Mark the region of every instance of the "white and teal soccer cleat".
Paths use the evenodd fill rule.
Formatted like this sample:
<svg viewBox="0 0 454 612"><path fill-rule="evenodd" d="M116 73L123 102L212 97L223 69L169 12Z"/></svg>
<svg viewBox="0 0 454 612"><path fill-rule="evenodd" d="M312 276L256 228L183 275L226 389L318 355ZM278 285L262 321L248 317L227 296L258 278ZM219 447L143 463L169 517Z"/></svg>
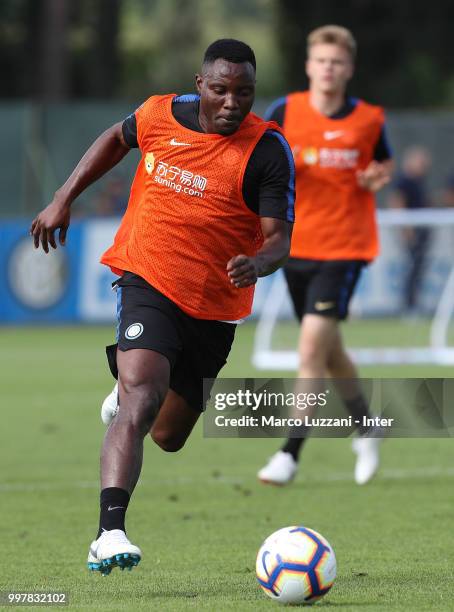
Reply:
<svg viewBox="0 0 454 612"><path fill-rule="evenodd" d="M353 439L352 444L352 449L357 456L354 473L355 482L360 485L364 485L372 479L378 471L380 460L380 447L383 437L370 437L366 434L365 436L361 436Z"/></svg>
<svg viewBox="0 0 454 612"><path fill-rule="evenodd" d="M87 561L88 569L92 571L98 571L104 576L109 575L114 567L119 567L122 571L126 568L129 570L138 565L142 556L141 550L129 541L124 531L116 529L109 531L104 531L98 539L93 541L90 547Z"/></svg>
<svg viewBox="0 0 454 612"><path fill-rule="evenodd" d="M279 451L273 455L265 466L258 472L257 476L260 481L266 484L271 484L279 486L282 486L292 481L296 473L298 464L290 453L282 451Z"/></svg>
<svg viewBox="0 0 454 612"><path fill-rule="evenodd" d="M104 400L101 409L101 418L104 424L109 425L117 414L119 409L118 388L118 383L116 383L112 391Z"/></svg>

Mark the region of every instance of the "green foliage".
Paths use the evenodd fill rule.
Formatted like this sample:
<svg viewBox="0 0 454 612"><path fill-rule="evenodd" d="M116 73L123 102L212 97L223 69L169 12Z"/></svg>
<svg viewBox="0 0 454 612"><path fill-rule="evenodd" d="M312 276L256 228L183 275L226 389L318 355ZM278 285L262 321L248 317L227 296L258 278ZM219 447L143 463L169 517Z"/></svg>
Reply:
<svg viewBox="0 0 454 612"><path fill-rule="evenodd" d="M75 3L68 0L3 0L0 4L0 96L14 98L21 96L95 98L116 97L141 101L153 92L185 92L193 90L193 79L205 47L216 38L229 37L243 39L255 49L258 61L258 96L271 98L305 86L304 62L306 35L315 27L328 23L337 23L351 28L360 45L356 74L352 83L352 93L389 107L452 106L452 74L454 70L454 56L451 51L451 31L454 18L454 4L448 0L433 0L429 3L416 3L412 0L323 0L231 0L224 2L208 0L81 0ZM55 36L56 29L65 45L57 56L45 53L46 42ZM67 18L63 19L57 9L66 7Z"/></svg>
<svg viewBox="0 0 454 612"><path fill-rule="evenodd" d="M127 97L144 98L152 92L173 92L182 93L194 91L194 74L199 70L203 54L207 46L216 39L230 37L245 40L256 52L258 63L258 93L262 96L271 96L283 87L282 74L276 40L273 34L274 4L273 0L251 0L220 3L213 0L196 0L189 2L182 0L161 0L145 5L132 0L126 0L123 11L120 41L122 52L122 71L123 95Z"/></svg>
<svg viewBox="0 0 454 612"><path fill-rule="evenodd" d="M454 67L454 57L451 52L452 24L454 17L454 5L448 0L435 0L431 2L417 3L410 0L346 0L342 2L331 0L320 2L316 0L284 0L277 3L279 18L278 36L285 61L286 80L290 88L301 88L304 84L303 67L307 34L314 28L333 22L351 29L358 43L358 56L356 72L351 89L357 95L392 108L434 106L447 105L451 102L445 82L451 77Z"/></svg>
<svg viewBox="0 0 454 612"><path fill-rule="evenodd" d="M259 66L259 95L271 96L283 86L276 41L273 31L275 4L273 0L246 0L221 3L210 0L154 0L82 0L74 4L67 0L60 0L60 6L67 6L68 20L62 23L55 5L47 0L5 0L0 7L0 66L5 77L0 83L0 96L7 97L29 96L55 97L47 81L39 76L48 72L58 80L68 82L67 97L96 98L114 96L125 99L141 100L153 93L194 91L194 73L199 69L204 50L215 38L230 37L244 39L256 50ZM45 40L54 35L48 18L50 10L63 33L65 53L50 57L44 54Z"/></svg>

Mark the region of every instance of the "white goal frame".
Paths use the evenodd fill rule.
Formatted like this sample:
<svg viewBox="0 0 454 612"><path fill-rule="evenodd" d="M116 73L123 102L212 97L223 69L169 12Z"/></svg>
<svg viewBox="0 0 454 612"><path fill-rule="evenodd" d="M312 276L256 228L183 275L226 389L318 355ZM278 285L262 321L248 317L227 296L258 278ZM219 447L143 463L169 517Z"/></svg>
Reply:
<svg viewBox="0 0 454 612"><path fill-rule="evenodd" d="M431 324L429 345L424 347L377 347L348 349L356 363L364 365L385 364L429 364L454 365L454 346L448 345L448 327L454 311L454 258L453 264L439 299ZM252 359L253 365L259 370L296 370L298 366L298 354L296 350L273 350L272 345L273 332L279 320L279 314L286 298L286 283L282 274L277 274L274 279L264 302L256 328ZM454 226L454 209L418 209L381 210L377 213L379 227L401 227L410 226L439 227Z"/></svg>

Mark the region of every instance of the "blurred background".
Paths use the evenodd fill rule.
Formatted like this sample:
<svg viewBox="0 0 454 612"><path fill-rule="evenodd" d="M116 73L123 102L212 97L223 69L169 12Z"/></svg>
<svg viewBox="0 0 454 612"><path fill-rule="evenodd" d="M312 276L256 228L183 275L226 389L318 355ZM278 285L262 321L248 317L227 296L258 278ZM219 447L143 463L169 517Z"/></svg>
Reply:
<svg viewBox="0 0 454 612"><path fill-rule="evenodd" d="M233 37L245 40L255 49L258 64L256 113L262 114L272 99L306 86L304 68L306 35L315 27L332 22L351 28L359 49L355 75L349 93L386 107L389 139L396 159L396 174L393 183L378 197L381 216L382 257L365 274L353 306L354 315L365 317L423 319L426 337L452 272L453 250L454 161L451 152L454 135L454 55L452 51L453 3L446 0L418 3L407 0L323 0L230 0L222 2L211 0L2 0L0 7L0 116L3 136L0 142L0 278L3 294L0 306L0 323L43 322L110 322L114 320L114 297L110 291L111 273L95 263L101 252L109 245L128 200L128 190L139 155L134 150L119 166L84 193L75 204L67 248L47 256L32 249L26 232L35 213L48 203L91 142L112 123L122 120L152 93L193 92L194 77L207 44L220 37ZM260 315L272 280L266 279L258 287L254 316ZM405 220L394 223L396 209L423 209ZM279 317L292 317L288 303L284 299ZM450 302L444 309L444 320L454 307Z"/></svg>

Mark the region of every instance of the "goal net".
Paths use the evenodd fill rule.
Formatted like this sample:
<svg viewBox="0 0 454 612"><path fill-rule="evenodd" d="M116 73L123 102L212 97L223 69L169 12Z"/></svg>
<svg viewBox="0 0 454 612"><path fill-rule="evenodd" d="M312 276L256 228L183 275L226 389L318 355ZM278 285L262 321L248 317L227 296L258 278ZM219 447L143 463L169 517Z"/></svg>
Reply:
<svg viewBox="0 0 454 612"><path fill-rule="evenodd" d="M451 321L454 309L454 209L433 209L411 210L378 210L381 252L376 261L364 270L350 307L349 325L342 328L348 349L356 363L365 365L380 364L454 364L454 326ZM257 322L252 361L257 369L296 370L298 365L297 343L298 327L294 317L283 273L279 272L261 281L258 293Z"/></svg>

